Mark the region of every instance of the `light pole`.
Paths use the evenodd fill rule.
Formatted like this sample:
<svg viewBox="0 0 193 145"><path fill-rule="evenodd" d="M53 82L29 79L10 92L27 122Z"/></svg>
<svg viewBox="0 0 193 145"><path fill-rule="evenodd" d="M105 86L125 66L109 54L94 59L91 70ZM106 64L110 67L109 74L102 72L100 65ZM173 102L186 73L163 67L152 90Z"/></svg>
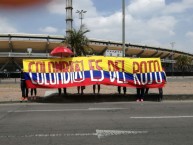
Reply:
<svg viewBox="0 0 193 145"><path fill-rule="evenodd" d="M176 42L171 42L170 45L171 43L172 51L172 75L173 77L174 67L173 61L174 62L173 60L175 58L173 57L174 55L173 50L175 43Z"/></svg>
<svg viewBox="0 0 193 145"><path fill-rule="evenodd" d="M122 57L125 57L125 0L122 0Z"/></svg>
<svg viewBox="0 0 193 145"><path fill-rule="evenodd" d="M81 10L77 10L77 12L75 12L79 14L79 19L81 19L81 23L80 28L82 28L82 21L84 17L84 13L88 12L87 11Z"/></svg>

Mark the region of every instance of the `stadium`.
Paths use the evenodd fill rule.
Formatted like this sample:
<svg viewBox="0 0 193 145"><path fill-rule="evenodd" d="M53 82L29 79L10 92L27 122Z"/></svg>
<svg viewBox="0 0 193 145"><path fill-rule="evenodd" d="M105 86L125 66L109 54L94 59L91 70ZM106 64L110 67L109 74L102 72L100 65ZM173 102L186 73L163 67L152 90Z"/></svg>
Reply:
<svg viewBox="0 0 193 145"><path fill-rule="evenodd" d="M0 67L1 77L16 77L18 72L19 72L23 66L21 61L26 58L30 59L39 58L51 58L50 53L54 48L60 45L65 40L65 36L48 35L36 34L0 34ZM172 70L171 69L172 63L175 64L175 60L181 55L185 55L193 59L193 55L180 51L163 48L158 48L154 47L137 45L126 43L125 53L125 57L139 57L143 58L152 57L160 58L165 69L168 74L170 74ZM102 40L89 39L89 46L94 50L94 54L97 55L113 56L117 57L122 56L122 42L114 42Z"/></svg>

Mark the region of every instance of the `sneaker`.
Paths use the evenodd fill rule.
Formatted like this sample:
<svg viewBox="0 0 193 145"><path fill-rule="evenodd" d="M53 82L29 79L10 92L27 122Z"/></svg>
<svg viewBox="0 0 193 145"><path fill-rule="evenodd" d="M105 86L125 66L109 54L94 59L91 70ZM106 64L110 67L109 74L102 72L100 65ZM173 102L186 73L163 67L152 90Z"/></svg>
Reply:
<svg viewBox="0 0 193 145"><path fill-rule="evenodd" d="M145 100L141 99L141 103L142 102Z"/></svg>
<svg viewBox="0 0 193 145"><path fill-rule="evenodd" d="M28 100L27 96L24 100L24 101L28 101Z"/></svg>
<svg viewBox="0 0 193 145"><path fill-rule="evenodd" d="M136 102L139 102L141 100L137 99Z"/></svg>
<svg viewBox="0 0 193 145"><path fill-rule="evenodd" d="M20 102L24 101L25 98L23 97L22 96Z"/></svg>

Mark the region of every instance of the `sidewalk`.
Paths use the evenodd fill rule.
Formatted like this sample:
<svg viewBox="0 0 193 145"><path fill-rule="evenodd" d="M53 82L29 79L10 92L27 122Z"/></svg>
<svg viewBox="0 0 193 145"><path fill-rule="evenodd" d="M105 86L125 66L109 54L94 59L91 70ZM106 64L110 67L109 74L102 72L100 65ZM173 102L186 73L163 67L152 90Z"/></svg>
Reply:
<svg viewBox="0 0 193 145"><path fill-rule="evenodd" d="M193 99L193 77L184 77L186 78L180 77L174 77L172 78L168 78L168 81L166 85L163 90L164 94L164 99L168 100L172 100L176 99L178 100L189 99ZM0 87L0 102L19 102L21 97L20 83L19 79L8 79L4 80L1 80ZM111 86L101 85L100 96L110 96L108 95L120 96L117 92L117 87L115 86ZM37 96L41 98L44 98L50 95L55 94L57 97L57 89L37 89ZM84 91L84 95L82 96L80 94L80 97L84 97L87 95L94 96L93 93L92 86L87 86L85 90ZM70 95L77 95L77 91L76 87L72 87L67 89L67 93ZM130 96L128 95L135 95L136 93L136 89L134 88L127 88L126 98ZM148 93L153 94L158 93L158 89L150 89ZM29 95L30 97L30 93L29 91Z"/></svg>

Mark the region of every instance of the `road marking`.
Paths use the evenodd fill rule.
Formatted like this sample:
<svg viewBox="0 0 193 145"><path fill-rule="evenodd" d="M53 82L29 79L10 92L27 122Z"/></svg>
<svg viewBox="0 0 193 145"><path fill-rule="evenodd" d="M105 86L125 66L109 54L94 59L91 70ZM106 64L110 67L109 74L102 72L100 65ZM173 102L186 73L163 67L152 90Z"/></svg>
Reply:
<svg viewBox="0 0 193 145"><path fill-rule="evenodd" d="M0 138L19 138L17 137L24 138L41 137L67 137L76 136L74 137L79 136L97 136L99 140L100 139L110 136L125 135L130 135L145 134L149 132L147 131L137 131L131 130L131 131L115 130L102 130L96 129L96 133L76 133L72 134L70 133L64 134L58 133L60 134L34 134L24 135L18 136L20 135L13 136L15 135L10 135L0 136Z"/></svg>
<svg viewBox="0 0 193 145"><path fill-rule="evenodd" d="M104 111L115 110L119 110L128 109L126 108L89 108L85 109L63 109L49 110L9 110L8 113L18 113L33 112L58 112L73 111Z"/></svg>
<svg viewBox="0 0 193 145"><path fill-rule="evenodd" d="M144 116L142 117L129 117L132 119L172 119L175 118L173 119L178 118L193 118L193 116Z"/></svg>
<svg viewBox="0 0 193 145"><path fill-rule="evenodd" d="M149 132L147 131L135 131L133 130L129 131L115 130L96 130L96 135L97 135L99 139L109 136L122 135L126 135L133 134L131 135L141 134L145 134Z"/></svg>

